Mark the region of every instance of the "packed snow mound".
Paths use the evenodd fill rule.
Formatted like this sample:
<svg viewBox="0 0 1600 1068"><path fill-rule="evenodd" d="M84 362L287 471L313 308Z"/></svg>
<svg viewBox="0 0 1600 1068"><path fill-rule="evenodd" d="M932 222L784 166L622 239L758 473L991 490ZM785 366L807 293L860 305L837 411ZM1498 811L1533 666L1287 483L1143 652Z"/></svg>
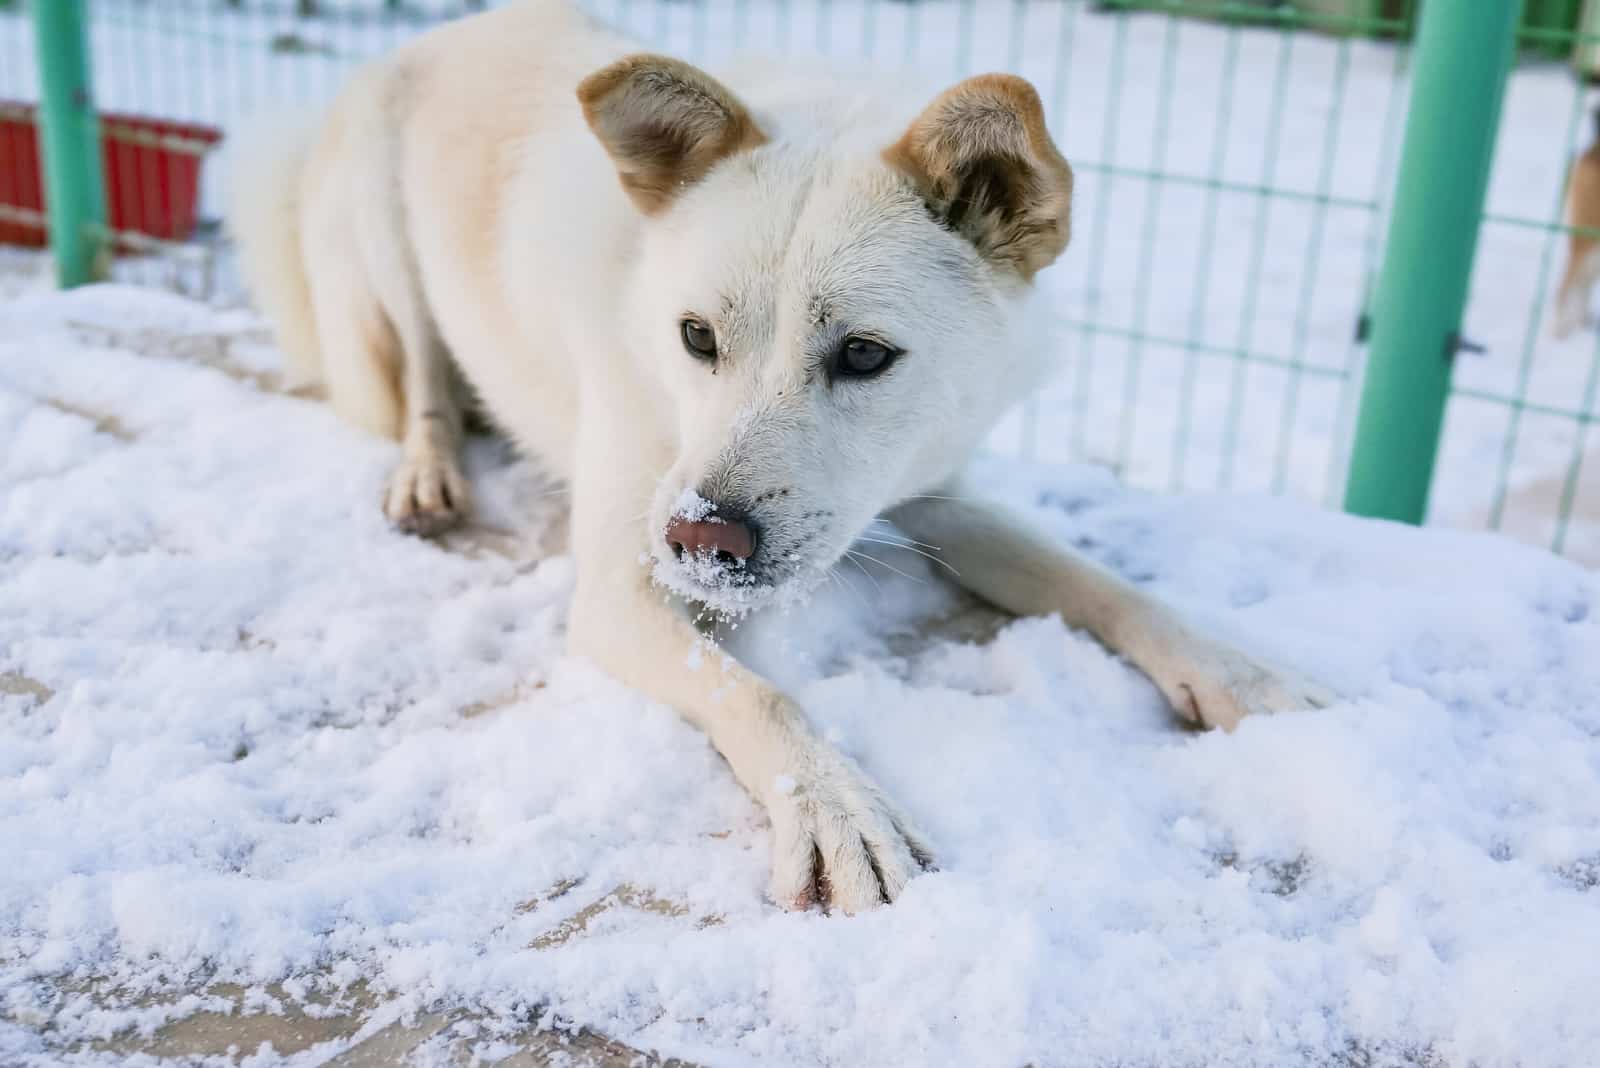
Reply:
<svg viewBox="0 0 1600 1068"><path fill-rule="evenodd" d="M533 468L484 445L469 457L483 504L473 529L443 544L392 533L377 504L396 447L341 425L325 407L275 391L275 357L254 321L146 292L107 288L0 304L0 1020L0 1061L52 1063L90 1038L139 1023L138 993L227 982L304 989L362 982L413 1005L468 1005L505 1019L554 1019L708 1065L856 1063L982 1065L1590 1064L1600 1046L1600 628L1593 575L1502 539L1368 523L1267 499L1136 495L1091 470L989 464L993 492L1223 634L1324 679L1349 699L1327 710L1249 720L1232 736L1182 730L1143 679L1086 637L1050 619L1015 620L979 642L947 622L973 613L911 552L883 557L901 572L844 570L806 605L746 618L727 643L799 696L821 727L906 807L939 849L940 871L916 879L895 906L857 917L785 913L768 901L764 819L701 736L672 713L563 653L571 561L539 550L565 505Z"/></svg>

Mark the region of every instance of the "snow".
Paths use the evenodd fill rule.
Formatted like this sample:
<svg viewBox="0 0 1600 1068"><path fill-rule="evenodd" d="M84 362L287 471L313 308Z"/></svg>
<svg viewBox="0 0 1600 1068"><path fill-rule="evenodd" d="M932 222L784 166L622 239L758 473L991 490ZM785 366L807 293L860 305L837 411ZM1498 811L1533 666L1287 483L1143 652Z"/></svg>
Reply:
<svg viewBox="0 0 1600 1068"><path fill-rule="evenodd" d="M209 1007L256 1013L365 982L402 1010L468 1005L487 1014L486 1052L532 1017L711 1065L870 1063L1041 1065L1307 1064L1588 1065L1600 1040L1592 993L1600 979L1600 627L1596 578L1573 564L1498 537L1364 522L1265 497L1145 495L1094 469L991 460L990 490L1225 634L1331 681L1349 698L1331 709L1248 721L1232 736L1179 729L1149 684L1089 639L1047 618L1001 623L992 640L970 641L972 611L912 552L820 588L810 605L748 617L729 646L797 694L829 738L862 764L934 839L940 862L892 907L856 917L785 913L768 902L764 819L697 731L562 651L571 560L537 551L565 505L538 472L484 445L469 457L485 510L476 530L440 545L389 532L376 502L396 449L343 426L322 406L275 392L274 357L251 317L133 288L107 287L0 304L0 681L0 896L0 1063L114 1062L77 1042ZM238 1001L200 992L157 1011L140 994L242 983ZM284 1062L271 1049L238 1051L257 1066Z"/></svg>
<svg viewBox="0 0 1600 1068"><path fill-rule="evenodd" d="M670 518L680 518L693 522L704 520L716 522L722 521L713 515L714 507L712 502L702 497L692 487L685 487L674 502Z"/></svg>

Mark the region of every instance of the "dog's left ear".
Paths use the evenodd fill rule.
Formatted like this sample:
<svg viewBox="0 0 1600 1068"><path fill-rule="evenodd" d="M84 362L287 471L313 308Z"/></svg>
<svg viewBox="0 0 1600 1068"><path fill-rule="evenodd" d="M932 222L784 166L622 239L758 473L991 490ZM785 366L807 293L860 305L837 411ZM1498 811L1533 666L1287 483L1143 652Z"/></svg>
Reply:
<svg viewBox="0 0 1600 1068"><path fill-rule="evenodd" d="M682 190L700 180L716 163L737 152L758 146L767 140L742 103L727 88L694 66L669 57L645 54L627 57L587 77L576 89L586 120L615 163L624 188L642 212L653 215L665 209Z"/></svg>
<svg viewBox="0 0 1600 1068"><path fill-rule="evenodd" d="M937 220L969 239L986 258L1029 279L1059 256L1069 242L1073 173L1048 134L1039 97L1030 82L1012 75L992 74L969 78L941 94L883 154L886 162L912 180Z"/></svg>

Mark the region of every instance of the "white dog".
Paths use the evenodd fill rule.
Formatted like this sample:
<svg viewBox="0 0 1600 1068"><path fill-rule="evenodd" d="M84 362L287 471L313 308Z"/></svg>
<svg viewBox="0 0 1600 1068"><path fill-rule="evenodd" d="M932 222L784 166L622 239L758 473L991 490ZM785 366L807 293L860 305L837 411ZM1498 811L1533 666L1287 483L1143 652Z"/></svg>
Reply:
<svg viewBox="0 0 1600 1068"><path fill-rule="evenodd" d="M1015 614L1058 613L1140 667L1187 720L1230 729L1247 712L1322 703L1322 691L1209 638L1107 571L975 497L959 472L999 416L1039 382L1050 361L1023 331L1033 278L1067 247L1073 174L1050 138L1034 88L1012 75L976 76L904 111L887 95L755 79L729 87L683 61L641 53L563 1L529 0L438 28L357 76L313 134L254 167L238 185L234 225L249 276L295 372L321 381L333 406L352 422L404 443L383 507L401 529L430 533L462 517L470 492L457 463L463 427L457 367L496 423L570 484L577 587L570 620L571 647L698 724L772 820L774 899L792 907L821 902L850 912L894 899L934 852L864 772L821 738L792 699L731 659L702 656L688 603L731 611L807 590L879 515L936 552L965 587Z"/></svg>

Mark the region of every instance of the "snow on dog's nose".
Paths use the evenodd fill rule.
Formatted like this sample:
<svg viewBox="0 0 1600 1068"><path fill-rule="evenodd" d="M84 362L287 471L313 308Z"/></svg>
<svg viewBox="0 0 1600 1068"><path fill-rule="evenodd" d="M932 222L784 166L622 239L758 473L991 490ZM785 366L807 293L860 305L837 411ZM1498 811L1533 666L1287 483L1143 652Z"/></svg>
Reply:
<svg viewBox="0 0 1600 1068"><path fill-rule="evenodd" d="M744 561L750 558L755 549L755 536L750 527L742 522L726 519L713 515L699 519L691 519L683 515L675 515L670 519L664 532L667 543L679 557L713 557L722 562Z"/></svg>

